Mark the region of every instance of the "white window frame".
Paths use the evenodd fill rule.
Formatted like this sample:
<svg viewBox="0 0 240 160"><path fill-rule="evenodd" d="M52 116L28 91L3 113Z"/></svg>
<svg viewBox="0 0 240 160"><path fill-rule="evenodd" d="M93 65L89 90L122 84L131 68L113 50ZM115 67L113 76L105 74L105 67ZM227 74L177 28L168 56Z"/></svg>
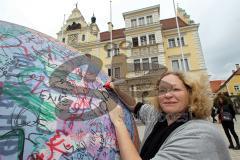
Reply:
<svg viewBox="0 0 240 160"><path fill-rule="evenodd" d="M186 45L185 44L185 41L183 36L182 35L181 40L182 46ZM177 42L178 46L180 46L180 42L178 36L177 38Z"/></svg>
<svg viewBox="0 0 240 160"><path fill-rule="evenodd" d="M150 69L149 60L149 58L143 58L142 61L143 70L145 70L145 71Z"/></svg>
<svg viewBox="0 0 240 160"><path fill-rule="evenodd" d="M137 27L137 19L131 19L131 26L132 28Z"/></svg>
<svg viewBox="0 0 240 160"><path fill-rule="evenodd" d="M145 17L140 17L139 16L138 21L139 26L141 26L145 25Z"/></svg>
<svg viewBox="0 0 240 160"><path fill-rule="evenodd" d="M182 58L175 58L171 60L171 64L173 72L174 71L183 71L183 62ZM185 57L184 59L185 65L186 69L185 67L186 71L188 71L190 70L189 64L189 60L188 57ZM173 63L173 61L178 63L178 69L176 68L174 68Z"/></svg>
<svg viewBox="0 0 240 160"><path fill-rule="evenodd" d="M134 71L136 72L141 71L141 60L139 59L134 59ZM137 62L137 63L136 64L136 62Z"/></svg>
<svg viewBox="0 0 240 160"><path fill-rule="evenodd" d="M235 92L239 93L240 91L240 84L235 84L234 87Z"/></svg>
<svg viewBox="0 0 240 160"><path fill-rule="evenodd" d="M151 68L152 70L156 70L159 69L159 62L158 57L151 57ZM158 61L152 61L156 59ZM156 66L156 67L155 68L155 66Z"/></svg>
<svg viewBox="0 0 240 160"><path fill-rule="evenodd" d="M114 57L115 56L119 55L119 48L118 44L114 44L113 53Z"/></svg>
<svg viewBox="0 0 240 160"><path fill-rule="evenodd" d="M141 36L140 35L141 46L147 45L147 36L145 35Z"/></svg>
<svg viewBox="0 0 240 160"><path fill-rule="evenodd" d="M170 48L172 48L176 47L176 42L175 38L168 38L168 47Z"/></svg>
<svg viewBox="0 0 240 160"><path fill-rule="evenodd" d="M114 70L114 77L116 78L120 78L121 76L120 77L121 73L120 67L115 67ZM117 73L117 69L119 69L119 73Z"/></svg>
<svg viewBox="0 0 240 160"><path fill-rule="evenodd" d="M139 46L139 42L138 37L132 37L132 43L133 47L138 47ZM137 39L137 45L134 45L133 39Z"/></svg>
<svg viewBox="0 0 240 160"><path fill-rule="evenodd" d="M148 36L149 40L149 44L155 44L156 43L156 39L155 34L149 34ZM155 37L153 38L150 37Z"/></svg>
<svg viewBox="0 0 240 160"><path fill-rule="evenodd" d="M112 55L112 50L111 49L107 49L107 57L111 57Z"/></svg>
<svg viewBox="0 0 240 160"><path fill-rule="evenodd" d="M148 15L147 17L146 15L147 24L152 24L153 22L153 16L152 15Z"/></svg>

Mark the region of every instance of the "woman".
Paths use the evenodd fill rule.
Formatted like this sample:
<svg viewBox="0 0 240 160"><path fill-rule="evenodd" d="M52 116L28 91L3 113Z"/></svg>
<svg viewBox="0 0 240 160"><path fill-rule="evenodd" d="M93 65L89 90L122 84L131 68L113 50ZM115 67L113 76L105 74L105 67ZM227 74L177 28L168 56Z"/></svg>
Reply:
<svg viewBox="0 0 240 160"><path fill-rule="evenodd" d="M197 82L191 81L185 77L182 73L166 72L160 79L157 85L158 93L158 103L161 108L155 108L147 104L138 103L136 106L134 100L122 92L116 87L111 84L116 93L128 104L130 109L139 117L146 126L145 134L143 138L140 155L134 146L130 138L125 125L122 119L123 115L120 107L112 107L114 106L113 102L109 100L109 106L111 106L109 114L115 128L121 157L124 160L131 160L140 159L147 160L151 159L155 160L159 159L163 160L170 159L168 160L177 159L187 160L200 159L219 159L226 160L230 159L229 153L221 135L215 127L214 125L204 119L210 116L211 108L211 102L206 93L206 86Z"/></svg>
<svg viewBox="0 0 240 160"><path fill-rule="evenodd" d="M236 133L234 128L234 124L233 120L235 117L235 112L233 108L233 106L230 99L224 95L223 94L219 94L216 98L219 106L219 112L218 110L219 116L219 118L222 124L222 126L230 144L229 147L231 149L240 149L239 139ZM236 142L236 147L234 147L233 142L230 133L230 131Z"/></svg>

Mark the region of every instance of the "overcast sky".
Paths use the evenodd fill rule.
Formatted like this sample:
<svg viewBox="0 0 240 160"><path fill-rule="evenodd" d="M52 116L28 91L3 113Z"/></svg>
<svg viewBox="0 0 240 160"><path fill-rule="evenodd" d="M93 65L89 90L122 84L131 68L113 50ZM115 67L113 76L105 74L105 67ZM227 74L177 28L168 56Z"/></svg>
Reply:
<svg viewBox="0 0 240 160"><path fill-rule="evenodd" d="M235 68L235 64L240 63L240 0L175 0L181 8L185 9L190 16L196 23L200 23L199 32L204 56L209 75L211 75L211 79L227 79ZM88 23L90 19L94 13L97 19L96 23L97 23L101 31L107 31L107 22L109 22L109 12L110 5L109 0L0 0L0 20L11 22L32 28L56 38L56 34L61 28L65 13L67 18L75 7L75 5L78 1L78 7ZM122 15L123 12L125 12L150 6L160 4L160 19L170 18L174 16L172 0L112 0L113 22L115 29L124 27L124 21Z"/></svg>

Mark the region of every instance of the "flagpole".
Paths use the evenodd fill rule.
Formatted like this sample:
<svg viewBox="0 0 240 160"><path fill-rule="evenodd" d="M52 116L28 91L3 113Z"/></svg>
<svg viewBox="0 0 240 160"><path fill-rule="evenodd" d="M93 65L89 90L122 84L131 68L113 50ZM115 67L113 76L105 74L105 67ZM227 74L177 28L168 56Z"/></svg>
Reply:
<svg viewBox="0 0 240 160"><path fill-rule="evenodd" d="M176 9L175 6L175 0L173 0L173 4L175 15L177 28L179 41L181 53L182 60L183 66L183 71L186 72L186 69L184 57L183 48L182 44L180 31L179 26L177 15Z"/></svg>
<svg viewBox="0 0 240 160"><path fill-rule="evenodd" d="M63 33L65 20L65 13L64 16L62 28L62 37L61 35L62 39L61 41L63 42L63 37L64 39ZM64 43L65 43L65 42L64 41Z"/></svg>
<svg viewBox="0 0 240 160"><path fill-rule="evenodd" d="M112 25L112 0L110 0L110 26L111 24L110 29L110 46L111 46L110 50L111 64L111 76L113 80L113 63L112 65L113 57L112 59L113 55L113 43L112 30L113 30Z"/></svg>

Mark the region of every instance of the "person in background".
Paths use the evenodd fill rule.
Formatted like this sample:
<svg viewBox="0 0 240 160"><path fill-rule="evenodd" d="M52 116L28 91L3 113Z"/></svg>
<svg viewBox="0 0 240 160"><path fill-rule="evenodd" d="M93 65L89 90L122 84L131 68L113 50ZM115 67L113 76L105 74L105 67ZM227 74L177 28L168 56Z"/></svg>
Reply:
<svg viewBox="0 0 240 160"><path fill-rule="evenodd" d="M212 108L211 115L213 123L216 123L217 121L218 120L214 117L216 116L218 111L218 107L217 102L215 97L214 99Z"/></svg>
<svg viewBox="0 0 240 160"><path fill-rule="evenodd" d="M234 128L234 123L233 119L235 119L235 111L232 104L230 99L226 96L224 94L220 93L216 98L219 110L218 110L220 122L221 122L222 126L230 144L229 147L231 149L235 149L239 150L240 149L240 145L238 136L237 135ZM230 134L231 133L234 138L236 143L236 147L235 148Z"/></svg>
<svg viewBox="0 0 240 160"><path fill-rule="evenodd" d="M179 72L167 72L161 76L157 84L157 96L158 106L155 107L148 104L136 103L134 99L123 92L111 82L111 87L128 106L131 111L146 125L145 134L142 142L140 154L138 152L131 140L126 127L123 121L123 113L121 108L113 101L109 99L107 103L111 120L115 128L118 143L120 151L121 159L126 160L136 160L140 159L147 160L170 160L174 159L183 160L204 159L225 160L230 160L229 152L223 138L216 127L205 119L210 116L211 110L212 102L207 93L207 79L205 79L205 83L191 79L184 74Z"/></svg>

